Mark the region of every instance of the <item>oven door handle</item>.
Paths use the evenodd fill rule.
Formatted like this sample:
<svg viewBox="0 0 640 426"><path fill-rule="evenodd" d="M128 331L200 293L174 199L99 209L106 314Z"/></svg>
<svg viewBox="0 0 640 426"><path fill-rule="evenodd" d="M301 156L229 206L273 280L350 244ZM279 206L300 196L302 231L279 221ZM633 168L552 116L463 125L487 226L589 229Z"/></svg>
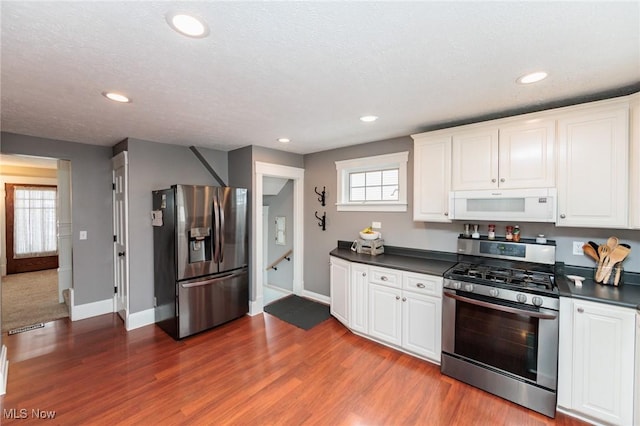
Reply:
<svg viewBox="0 0 640 426"><path fill-rule="evenodd" d="M446 292L445 291L444 295L450 298L460 301L472 304L479 306L497 310L509 313L519 314L545 320L552 320L558 317L555 315L519 309L474 299Z"/></svg>

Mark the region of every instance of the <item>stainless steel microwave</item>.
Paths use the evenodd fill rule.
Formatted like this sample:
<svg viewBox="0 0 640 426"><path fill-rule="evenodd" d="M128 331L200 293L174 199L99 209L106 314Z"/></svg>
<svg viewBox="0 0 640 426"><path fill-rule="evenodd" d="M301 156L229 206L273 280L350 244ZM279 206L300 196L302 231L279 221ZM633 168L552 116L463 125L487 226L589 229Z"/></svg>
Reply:
<svg viewBox="0 0 640 426"><path fill-rule="evenodd" d="M555 188L533 188L525 189L454 191L450 192L450 218L454 220L482 220L503 221L556 222L556 212L557 192Z"/></svg>

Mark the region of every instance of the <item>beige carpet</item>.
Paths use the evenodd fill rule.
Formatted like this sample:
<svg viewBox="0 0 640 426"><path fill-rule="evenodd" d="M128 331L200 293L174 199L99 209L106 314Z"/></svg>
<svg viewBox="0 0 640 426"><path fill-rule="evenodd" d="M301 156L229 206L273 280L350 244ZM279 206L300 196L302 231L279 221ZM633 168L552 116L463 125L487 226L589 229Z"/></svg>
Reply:
<svg viewBox="0 0 640 426"><path fill-rule="evenodd" d="M17 328L43 322L51 321L69 316L66 303L58 303L58 277L56 268L43 271L6 275L1 279L2 303L2 332L4 333Z"/></svg>

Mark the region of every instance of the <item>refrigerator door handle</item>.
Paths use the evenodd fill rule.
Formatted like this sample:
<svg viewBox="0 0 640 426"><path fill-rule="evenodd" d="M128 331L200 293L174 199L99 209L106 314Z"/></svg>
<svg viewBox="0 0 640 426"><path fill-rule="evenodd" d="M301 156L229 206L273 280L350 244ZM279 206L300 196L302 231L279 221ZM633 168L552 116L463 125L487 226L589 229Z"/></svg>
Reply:
<svg viewBox="0 0 640 426"><path fill-rule="evenodd" d="M247 274L246 270L242 271L228 274L215 278L202 281L187 283L180 283L181 288L190 288L209 285L214 284L217 282L223 281L243 275Z"/></svg>
<svg viewBox="0 0 640 426"><path fill-rule="evenodd" d="M219 261L221 264L224 260L224 250L225 238L224 234L225 226L225 220L224 207L220 202L219 207L219 219L220 225L219 242L220 246L219 253Z"/></svg>
<svg viewBox="0 0 640 426"><path fill-rule="evenodd" d="M213 210L212 214L214 231L214 237L212 242L213 246L213 260L216 264L220 262L219 255L220 257L219 249L220 229L219 218L219 214L218 197L214 195L213 202Z"/></svg>

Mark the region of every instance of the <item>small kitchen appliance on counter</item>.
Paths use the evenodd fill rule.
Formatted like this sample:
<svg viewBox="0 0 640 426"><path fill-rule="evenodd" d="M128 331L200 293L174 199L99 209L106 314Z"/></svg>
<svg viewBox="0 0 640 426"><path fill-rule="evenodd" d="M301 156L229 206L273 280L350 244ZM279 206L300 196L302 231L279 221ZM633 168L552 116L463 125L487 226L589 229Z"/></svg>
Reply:
<svg viewBox="0 0 640 426"><path fill-rule="evenodd" d="M555 257L555 242L549 241L545 245L526 242L510 242L459 237L458 242L458 263L444 274L441 372L445 374L553 418L556 412L559 315L559 292L554 279Z"/></svg>

